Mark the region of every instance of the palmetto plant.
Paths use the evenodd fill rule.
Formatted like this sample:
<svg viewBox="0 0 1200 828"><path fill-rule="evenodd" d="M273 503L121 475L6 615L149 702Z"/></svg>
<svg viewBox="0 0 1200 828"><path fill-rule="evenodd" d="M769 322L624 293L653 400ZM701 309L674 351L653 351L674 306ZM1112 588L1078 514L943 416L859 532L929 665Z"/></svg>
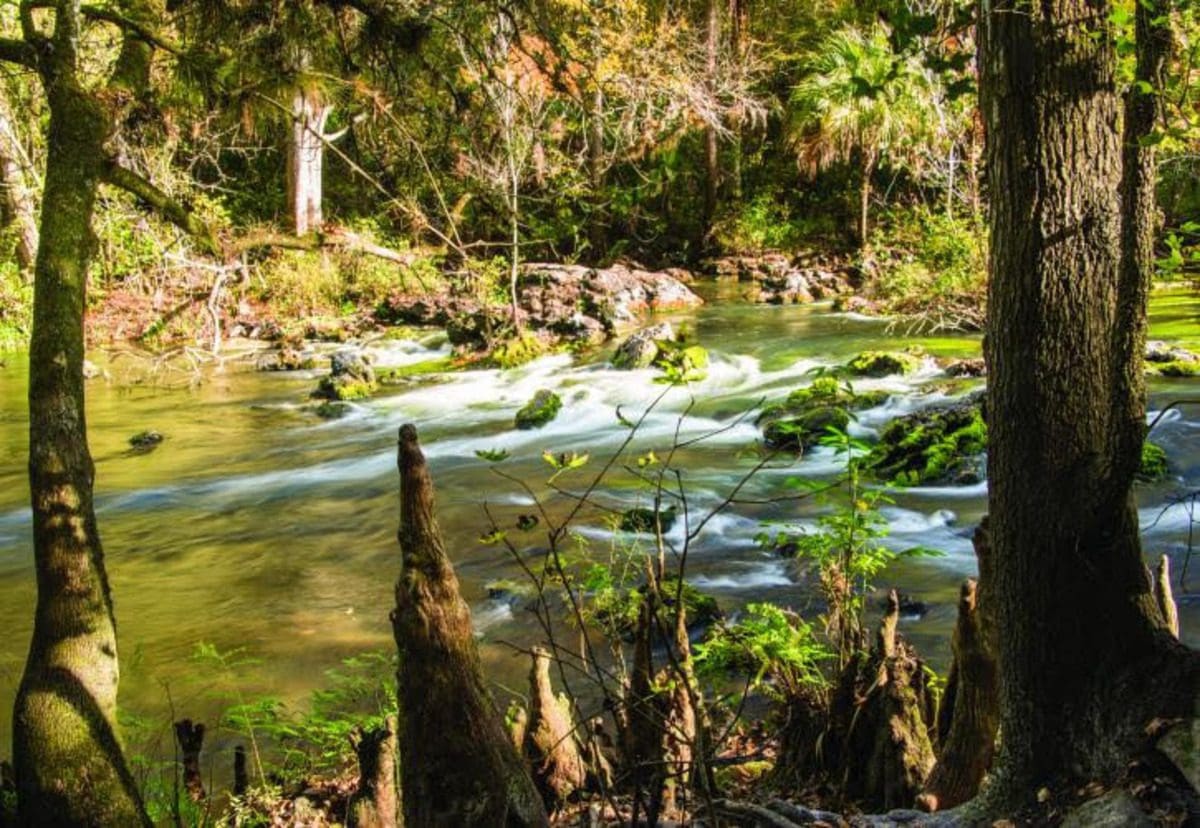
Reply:
<svg viewBox="0 0 1200 828"><path fill-rule="evenodd" d="M872 176L881 159L903 160L931 129L926 106L936 93L933 82L917 59L895 52L884 26L877 24L865 31L850 25L833 32L819 44L807 63L805 75L791 91L791 139L796 149L801 170L811 175L833 164L857 160L861 173L859 231L860 243L865 247L868 237L868 216Z"/></svg>

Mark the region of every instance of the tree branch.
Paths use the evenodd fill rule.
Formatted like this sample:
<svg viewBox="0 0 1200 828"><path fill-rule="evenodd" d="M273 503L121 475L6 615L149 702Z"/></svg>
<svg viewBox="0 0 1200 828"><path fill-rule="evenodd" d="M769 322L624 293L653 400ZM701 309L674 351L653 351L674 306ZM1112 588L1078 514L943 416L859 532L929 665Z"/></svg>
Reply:
<svg viewBox="0 0 1200 828"><path fill-rule="evenodd" d="M177 56L184 55L184 49L178 44L168 39L158 32L146 25L109 9L89 4L81 7L82 14L90 19L109 23L128 32L152 46Z"/></svg>
<svg viewBox="0 0 1200 828"><path fill-rule="evenodd" d="M110 158L104 165L103 178L106 183L129 192L152 208L163 217L196 239L204 251L215 256L221 256L223 250L212 229L184 205L173 199L150 181Z"/></svg>
<svg viewBox="0 0 1200 828"><path fill-rule="evenodd" d="M14 63L31 68L37 69L37 53L35 48L24 40L13 38L0 38L0 61Z"/></svg>

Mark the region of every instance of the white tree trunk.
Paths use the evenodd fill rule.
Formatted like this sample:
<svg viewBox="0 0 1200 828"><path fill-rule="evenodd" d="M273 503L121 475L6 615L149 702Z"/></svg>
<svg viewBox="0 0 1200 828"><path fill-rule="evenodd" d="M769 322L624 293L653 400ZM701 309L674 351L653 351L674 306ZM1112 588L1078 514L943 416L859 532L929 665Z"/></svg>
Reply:
<svg viewBox="0 0 1200 828"><path fill-rule="evenodd" d="M293 120L291 138L288 149L288 203L293 229L298 237L321 227L323 222L322 205L322 174L324 143L324 129L332 108L320 101L318 93L299 89L294 95L292 107Z"/></svg>
<svg viewBox="0 0 1200 828"><path fill-rule="evenodd" d="M0 188L5 219L15 223L17 232L16 258L19 266L24 273L32 275L39 239L37 208L33 187L34 171L26 153L15 131L9 102L4 94L0 92Z"/></svg>

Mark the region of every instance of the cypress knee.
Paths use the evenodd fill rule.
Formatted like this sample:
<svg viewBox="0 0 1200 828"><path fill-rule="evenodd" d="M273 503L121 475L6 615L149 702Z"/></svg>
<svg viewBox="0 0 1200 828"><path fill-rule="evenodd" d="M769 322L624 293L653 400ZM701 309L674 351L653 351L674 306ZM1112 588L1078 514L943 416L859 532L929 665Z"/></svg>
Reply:
<svg viewBox="0 0 1200 828"><path fill-rule="evenodd" d="M399 809L399 800L396 784L397 722L395 717L388 717L381 726L368 731L356 727L349 740L356 753L360 772L358 788L348 803L347 828L396 828Z"/></svg>
<svg viewBox="0 0 1200 828"><path fill-rule="evenodd" d="M174 731L182 756L184 786L190 799L195 802L203 801L205 794L200 765L200 758L205 732L204 723L193 723L189 718L174 723Z"/></svg>
<svg viewBox="0 0 1200 828"><path fill-rule="evenodd" d="M552 810L566 802L569 797L583 786L586 780L586 767L581 757L569 710L553 693L550 675L550 657L547 651L539 647L534 650L530 679L530 709L523 739L524 753L532 768L534 779L548 808Z"/></svg>
<svg viewBox="0 0 1200 828"><path fill-rule="evenodd" d="M400 712L399 737L404 821L409 828L438 825L471 826L542 826L548 823L542 801L485 684L472 629L469 609L463 600L435 518L433 486L414 426L407 424L399 430L400 516L399 542L402 554L402 571L396 587L396 607L392 615L393 631L399 652L398 691Z"/></svg>

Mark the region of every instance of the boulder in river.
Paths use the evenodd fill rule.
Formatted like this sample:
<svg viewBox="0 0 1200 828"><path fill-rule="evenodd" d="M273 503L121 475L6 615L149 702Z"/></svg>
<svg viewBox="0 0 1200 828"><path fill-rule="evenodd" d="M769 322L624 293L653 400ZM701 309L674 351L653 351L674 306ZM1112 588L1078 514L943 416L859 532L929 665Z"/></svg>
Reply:
<svg viewBox="0 0 1200 828"><path fill-rule="evenodd" d="M706 270L719 278L736 277L739 281L755 283L747 297L760 303L781 304L804 303L846 295L852 291L853 272L846 262L810 254L791 256L776 251L770 251L755 255L727 256L707 262Z"/></svg>
<svg viewBox="0 0 1200 828"><path fill-rule="evenodd" d="M849 425L851 411L861 410L879 405L887 398L886 392L875 391L857 394L832 376L822 376L815 379L811 385L793 391L785 401L766 406L756 420L763 430L764 439L769 448L802 451L815 444L828 433L827 429L831 427L843 430Z"/></svg>
<svg viewBox="0 0 1200 828"><path fill-rule="evenodd" d="M561 398L551 390L545 389L539 389L527 404L518 411L515 416L515 428L523 430L528 430L542 427L556 418L561 410L562 405Z"/></svg>
<svg viewBox="0 0 1200 828"><path fill-rule="evenodd" d="M1146 372L1153 376L1176 377L1187 377L1200 376L1200 355L1185 348L1160 341L1151 341L1146 344L1145 352Z"/></svg>
<svg viewBox="0 0 1200 828"><path fill-rule="evenodd" d="M957 378L976 378L986 376L986 363L982 357L953 360L946 366L945 371L947 375Z"/></svg>
<svg viewBox="0 0 1200 828"><path fill-rule="evenodd" d="M660 526L662 533L667 534L675 524L677 517L677 512L674 506L656 513L652 508L636 507L623 512L620 524L620 530L627 532L655 534Z"/></svg>
<svg viewBox="0 0 1200 828"><path fill-rule="evenodd" d="M163 442L165 436L156 430L145 430L130 437L128 441L133 451L143 453L151 451Z"/></svg>
<svg viewBox="0 0 1200 828"><path fill-rule="evenodd" d="M983 455L987 446L987 428L983 418L982 397L975 396L970 399L920 410L894 420L885 427L868 460L876 476L884 481L905 485L945 483L967 485L979 482L983 477Z"/></svg>
<svg viewBox="0 0 1200 828"><path fill-rule="evenodd" d="M654 364L661 351L660 342L672 342L677 338L671 323L661 323L636 331L618 346L612 359L613 367L620 370L630 370L647 368Z"/></svg>
<svg viewBox="0 0 1200 828"><path fill-rule="evenodd" d="M331 372L321 379L313 396L324 399L345 401L366 398L377 390L378 384L368 356L359 349L347 348L335 352L331 357Z"/></svg>
<svg viewBox="0 0 1200 828"><path fill-rule="evenodd" d="M877 378L892 375L906 375L916 372L920 367L920 358L910 353L895 351L864 351L853 358L844 366L847 373L856 376Z"/></svg>
<svg viewBox="0 0 1200 828"><path fill-rule="evenodd" d="M256 361L256 369L260 371L285 371L310 370L316 367L315 357L309 352L285 345L277 349L270 350L260 355Z"/></svg>

